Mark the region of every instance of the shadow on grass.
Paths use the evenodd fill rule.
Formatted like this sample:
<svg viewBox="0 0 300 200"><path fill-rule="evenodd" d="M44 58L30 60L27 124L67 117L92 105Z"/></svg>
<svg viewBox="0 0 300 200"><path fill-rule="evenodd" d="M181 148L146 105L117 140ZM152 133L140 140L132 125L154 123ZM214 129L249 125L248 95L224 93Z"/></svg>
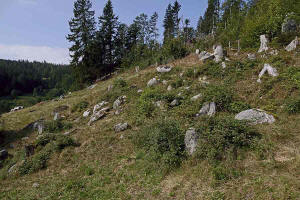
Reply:
<svg viewBox="0 0 300 200"><path fill-rule="evenodd" d="M0 132L0 146L1 148L6 146L16 141L28 136L34 132L32 124L29 125L22 129L17 131L5 131L5 130Z"/></svg>

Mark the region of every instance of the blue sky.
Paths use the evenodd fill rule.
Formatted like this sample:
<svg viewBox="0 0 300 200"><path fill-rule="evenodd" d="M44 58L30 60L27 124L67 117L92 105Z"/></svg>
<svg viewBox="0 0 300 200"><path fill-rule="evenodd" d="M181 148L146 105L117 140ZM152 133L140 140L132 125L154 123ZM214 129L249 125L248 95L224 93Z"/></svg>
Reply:
<svg viewBox="0 0 300 200"><path fill-rule="evenodd" d="M69 59L67 48L71 45L66 41L65 37L69 32L68 20L73 16L73 4L75 0L0 0L0 59L23 59L43 61L44 60L54 63L68 63ZM141 13L145 13L149 15L156 11L159 13L159 30L161 34L163 30L162 22L167 5L174 0L112 0L115 13L119 16L119 20L127 24L131 23L135 17ZM182 6L180 15L191 20L194 27L200 15L202 16L207 6L207 0L179 0ZM106 0L92 0L93 4L93 8L96 12L96 18L101 14Z"/></svg>

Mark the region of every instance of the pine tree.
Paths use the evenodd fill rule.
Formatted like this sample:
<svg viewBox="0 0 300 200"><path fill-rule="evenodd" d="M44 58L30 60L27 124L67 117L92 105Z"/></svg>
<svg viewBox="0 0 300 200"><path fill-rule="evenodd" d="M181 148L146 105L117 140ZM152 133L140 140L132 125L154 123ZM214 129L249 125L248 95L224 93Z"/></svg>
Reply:
<svg viewBox="0 0 300 200"><path fill-rule="evenodd" d="M103 14L99 18L100 29L98 35L102 37L103 44L104 48L103 63L106 67L106 71L107 73L111 73L114 69L115 64L114 53L115 49L114 44L114 40L117 29L118 21L118 17L114 14L111 0L108 0L103 10Z"/></svg>
<svg viewBox="0 0 300 200"><path fill-rule="evenodd" d="M128 33L128 26L125 24L120 24L117 29L115 40L114 42L115 46L115 58L117 65L120 65L122 61L122 57L123 59L125 57L127 52L126 45L126 41Z"/></svg>
<svg viewBox="0 0 300 200"><path fill-rule="evenodd" d="M174 26L174 37L177 37L179 34L179 24L180 22L179 13L181 9L181 5L179 4L177 0L174 3L173 7L172 8L172 14Z"/></svg>
<svg viewBox="0 0 300 200"><path fill-rule="evenodd" d="M204 26L204 20L202 16L200 16L198 21L197 24L197 37L201 38L202 37L204 33L204 29L203 24Z"/></svg>
<svg viewBox="0 0 300 200"><path fill-rule="evenodd" d="M138 28L138 38L139 44L146 44L147 42L147 38L146 38L148 26L148 16L145 14L143 13L141 14L135 18L134 22L133 22Z"/></svg>
<svg viewBox="0 0 300 200"><path fill-rule="evenodd" d="M147 39L148 43L155 43L159 35L158 32L157 24L158 16L157 12L155 12L150 18L148 23L147 34Z"/></svg>
<svg viewBox="0 0 300 200"><path fill-rule="evenodd" d="M164 43L165 43L171 39L175 38L174 37L174 31L175 27L173 15L173 9L171 4L169 4L166 10L166 12L163 23L164 31Z"/></svg>
<svg viewBox="0 0 300 200"><path fill-rule="evenodd" d="M95 26L94 11L91 10L93 4L88 0L77 0L74 4L74 11L73 9L74 17L69 21L70 31L71 33L67 35L67 40L74 44L69 48L71 59L72 57L71 64L75 70L76 75L80 82L86 81L88 74L88 70L90 67L88 58L89 56L89 48L95 36Z"/></svg>

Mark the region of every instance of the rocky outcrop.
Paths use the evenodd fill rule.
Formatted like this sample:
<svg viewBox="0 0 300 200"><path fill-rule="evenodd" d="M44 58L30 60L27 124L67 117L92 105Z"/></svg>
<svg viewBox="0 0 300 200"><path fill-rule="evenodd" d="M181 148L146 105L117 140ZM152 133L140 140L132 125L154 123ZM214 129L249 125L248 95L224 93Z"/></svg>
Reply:
<svg viewBox="0 0 300 200"><path fill-rule="evenodd" d="M261 83L261 79L263 75L267 72L270 76L274 77L278 76L278 73L276 69L274 68L269 64L265 64L263 69L262 70L259 75L259 80L258 78L257 82Z"/></svg>
<svg viewBox="0 0 300 200"><path fill-rule="evenodd" d="M235 119L240 120L245 120L255 125L258 124L268 123L271 124L275 122L275 118L271 115L267 114L265 111L257 109L250 109L241 112L235 116Z"/></svg>
<svg viewBox="0 0 300 200"><path fill-rule="evenodd" d="M158 80L156 78L152 78L154 79L149 80L147 84L148 87L151 87L158 84Z"/></svg>
<svg viewBox="0 0 300 200"><path fill-rule="evenodd" d="M216 104L213 102L206 102L208 103L204 103L204 104L200 110L197 116L201 116L206 115L211 117L211 116L215 115L216 111Z"/></svg>
<svg viewBox="0 0 300 200"><path fill-rule="evenodd" d="M39 120L35 122L34 122L32 127L33 127L34 132L36 129L38 133L38 134L42 134L44 129L45 129L45 127L44 120Z"/></svg>
<svg viewBox="0 0 300 200"><path fill-rule="evenodd" d="M122 96L120 97L119 97L114 101L113 106L114 111L115 110L119 109L121 105L125 103L127 98L126 96Z"/></svg>
<svg viewBox="0 0 300 200"><path fill-rule="evenodd" d="M188 154L191 155L196 151L197 144L198 140L198 136L196 130L194 128L190 128L190 129L186 131L184 142L185 142L185 148Z"/></svg>
<svg viewBox="0 0 300 200"><path fill-rule="evenodd" d="M110 109L110 107L106 107L104 108L99 111L98 111L92 115L89 122L88 123L89 126L91 126L93 122L97 121L105 116Z"/></svg>
<svg viewBox="0 0 300 200"><path fill-rule="evenodd" d="M267 35L261 35L260 38L260 44L261 42L260 47L258 51L259 53L267 51L269 49L268 46L268 42L269 42L266 36Z"/></svg>
<svg viewBox="0 0 300 200"><path fill-rule="evenodd" d="M102 107L108 104L108 102L104 101L103 101L100 103L95 105L93 109L93 114L97 112L102 108L104 108Z"/></svg>
<svg viewBox="0 0 300 200"><path fill-rule="evenodd" d="M161 73L165 73L170 72L172 68L169 66L163 66L155 68L157 69L157 72Z"/></svg>
<svg viewBox="0 0 300 200"><path fill-rule="evenodd" d="M114 129L116 133L124 131L128 129L128 123L120 123L116 125L115 124Z"/></svg>
<svg viewBox="0 0 300 200"><path fill-rule="evenodd" d="M285 49L285 50L289 52L294 50L298 47L296 46L299 45L299 41L297 36Z"/></svg>

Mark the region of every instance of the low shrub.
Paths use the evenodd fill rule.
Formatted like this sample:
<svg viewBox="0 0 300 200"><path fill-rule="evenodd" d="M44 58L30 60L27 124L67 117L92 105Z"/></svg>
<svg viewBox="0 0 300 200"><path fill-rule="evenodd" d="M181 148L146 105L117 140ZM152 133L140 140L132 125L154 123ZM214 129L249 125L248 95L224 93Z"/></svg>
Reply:
<svg viewBox="0 0 300 200"><path fill-rule="evenodd" d="M181 78L177 78L176 80L171 83L171 86L174 88L178 88L183 86L184 84L183 79Z"/></svg>
<svg viewBox="0 0 300 200"><path fill-rule="evenodd" d="M237 158L237 154L239 149L249 148L251 144L253 139L259 136L258 132L253 128L246 124L246 122L236 120L230 116L222 116L224 117L219 117L204 119L198 125L197 131L199 135L199 140L198 144L197 153L196 153L199 158L206 159L210 161L218 161L226 158L226 155L232 155L235 160Z"/></svg>
<svg viewBox="0 0 300 200"><path fill-rule="evenodd" d="M180 128L178 122L172 119L165 119L163 120L159 120L152 123L145 127L139 131L135 140L135 144L139 147L142 148L150 154L152 155L155 161L160 162L168 169L179 166L182 161L185 157L184 132Z"/></svg>
<svg viewBox="0 0 300 200"><path fill-rule="evenodd" d="M73 106L71 111L74 112L78 112L76 111L81 112L89 106L89 103L85 101L83 101L79 102L78 104L76 104Z"/></svg>
<svg viewBox="0 0 300 200"><path fill-rule="evenodd" d="M128 85L126 81L122 78L117 78L119 79L115 79L114 82L114 86L118 88L123 88L127 86Z"/></svg>
<svg viewBox="0 0 300 200"><path fill-rule="evenodd" d="M49 121L45 122L45 131L51 133L56 133L60 132L64 130L67 130L72 128L72 124L70 123L65 123L59 120L55 120L57 121Z"/></svg>
<svg viewBox="0 0 300 200"><path fill-rule="evenodd" d="M232 102L229 107L228 111L232 113L237 113L241 112L245 110L247 110L251 108L250 105L249 105L246 103L238 101L234 102Z"/></svg>
<svg viewBox="0 0 300 200"><path fill-rule="evenodd" d="M288 113L293 114L300 113L300 96L296 98L292 98L286 101L288 102L285 104L285 109Z"/></svg>
<svg viewBox="0 0 300 200"><path fill-rule="evenodd" d="M209 85L205 90L203 94L203 103L206 102L215 102L217 107L217 111L226 111L230 110L231 103L233 102L233 96L234 96L231 89L228 85Z"/></svg>

